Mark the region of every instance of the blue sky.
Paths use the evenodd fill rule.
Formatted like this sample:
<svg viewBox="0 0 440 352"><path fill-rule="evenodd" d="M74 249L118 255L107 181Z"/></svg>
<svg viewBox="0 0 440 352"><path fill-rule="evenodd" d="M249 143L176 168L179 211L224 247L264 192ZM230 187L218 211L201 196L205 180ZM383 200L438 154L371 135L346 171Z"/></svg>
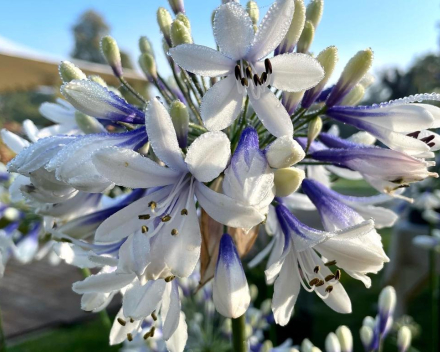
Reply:
<svg viewBox="0 0 440 352"><path fill-rule="evenodd" d="M417 57L427 52L437 51L437 24L440 19L440 0L326 0L323 18L318 28L311 50L317 52L330 45L335 45L339 48L340 59L338 70L342 69L346 61L356 52L367 47L372 47L375 53L374 71L386 65L396 65L405 68ZM2 9L0 13L0 36L35 49L64 58L68 57L73 45L72 27L82 12L88 9L94 9L104 16L111 28L111 33L116 39L121 47L136 58L138 54L137 43L139 36L146 35L151 39L157 51L161 50L160 34L156 21L156 9L160 6L168 7L167 0L118 1L104 0L80 0L57 2L50 0L20 0L18 1L2 1ZM221 0L185 0L186 13L191 19L195 43L213 46L214 44L210 27L210 18L213 10ZM263 15L271 4L271 0L257 0ZM159 55L158 67L165 66L164 55Z"/></svg>

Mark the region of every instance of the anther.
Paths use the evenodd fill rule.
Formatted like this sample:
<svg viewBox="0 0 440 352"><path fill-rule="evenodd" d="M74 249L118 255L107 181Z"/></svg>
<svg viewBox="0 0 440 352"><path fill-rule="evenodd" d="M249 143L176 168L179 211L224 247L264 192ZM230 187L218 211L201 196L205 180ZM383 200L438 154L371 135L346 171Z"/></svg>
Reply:
<svg viewBox="0 0 440 352"><path fill-rule="evenodd" d="M313 279L309 282L310 287L311 286L313 286L317 284L320 280L321 279L315 278Z"/></svg>
<svg viewBox="0 0 440 352"><path fill-rule="evenodd" d="M176 278L174 277L176 276L172 275L170 276L169 276L164 279L166 283L167 282L170 282Z"/></svg>
<svg viewBox="0 0 440 352"><path fill-rule="evenodd" d="M130 323L134 323L134 319L132 318L130 318Z"/></svg>
<svg viewBox="0 0 440 352"><path fill-rule="evenodd" d="M153 210L156 208L157 204L156 202L152 201L150 202L149 202L148 206Z"/></svg>
<svg viewBox="0 0 440 352"><path fill-rule="evenodd" d="M320 266L318 265L319 266L315 266L314 270L314 274L315 272L317 274L320 270Z"/></svg>
<svg viewBox="0 0 440 352"><path fill-rule="evenodd" d="M326 283L322 280L319 280L318 283L315 284L316 287L319 287L324 285Z"/></svg>
<svg viewBox="0 0 440 352"><path fill-rule="evenodd" d="M127 336L128 341L131 342L133 339L133 337L131 333L128 333Z"/></svg>
<svg viewBox="0 0 440 352"><path fill-rule="evenodd" d="M435 143L433 142L426 144L430 147L436 146L435 145Z"/></svg>
<svg viewBox="0 0 440 352"><path fill-rule="evenodd" d="M435 137L434 135L430 135L430 136L425 137L420 140L424 142L427 143L428 143L432 141Z"/></svg>
<svg viewBox="0 0 440 352"><path fill-rule="evenodd" d="M140 216L139 214L138 219L142 220L146 220L150 219L150 215L148 214L143 214L141 215Z"/></svg>
<svg viewBox="0 0 440 352"><path fill-rule="evenodd" d="M407 136L415 138L419 138L418 137L420 133L420 131L417 131L407 134Z"/></svg>
<svg viewBox="0 0 440 352"><path fill-rule="evenodd" d="M257 74L254 74L253 79L255 86L262 85L262 84Z"/></svg>
<svg viewBox="0 0 440 352"><path fill-rule="evenodd" d="M267 78L268 76L266 72L263 72L261 75L260 79L263 85L267 80Z"/></svg>
<svg viewBox="0 0 440 352"><path fill-rule="evenodd" d="M148 227L144 225L141 227L142 234L143 233L147 233L148 231Z"/></svg>
<svg viewBox="0 0 440 352"><path fill-rule="evenodd" d="M241 80L242 79L241 74L240 66L238 65L236 65L235 68L235 77L237 80Z"/></svg>
<svg viewBox="0 0 440 352"><path fill-rule="evenodd" d="M172 229L171 234L171 235L175 236L178 235L178 230L176 229Z"/></svg>
<svg viewBox="0 0 440 352"><path fill-rule="evenodd" d="M150 330L150 332L149 332L151 337L154 337L155 329L154 325Z"/></svg>
<svg viewBox="0 0 440 352"><path fill-rule="evenodd" d="M264 60L265 70L267 74L272 74L273 70L272 72L272 66L270 60L267 58Z"/></svg>
<svg viewBox="0 0 440 352"><path fill-rule="evenodd" d="M252 77L252 71L250 67L248 66L246 69L246 74L247 78L251 79Z"/></svg>
<svg viewBox="0 0 440 352"><path fill-rule="evenodd" d="M118 318L117 320L120 325L125 326L126 325L126 321L121 318Z"/></svg>
<svg viewBox="0 0 440 352"><path fill-rule="evenodd" d="M248 83L249 84L247 79L244 77L242 78L241 79L241 85L244 86L248 87Z"/></svg>
<svg viewBox="0 0 440 352"><path fill-rule="evenodd" d="M154 310L151 314L152 319L155 321L157 321L157 316Z"/></svg>
<svg viewBox="0 0 440 352"><path fill-rule="evenodd" d="M338 269L335 274L335 280L339 281L341 278L341 270Z"/></svg>
<svg viewBox="0 0 440 352"><path fill-rule="evenodd" d="M335 275L331 274L329 276L328 274L325 278L326 283L327 282L335 278Z"/></svg>
<svg viewBox="0 0 440 352"><path fill-rule="evenodd" d="M150 337L150 332L148 332L144 334L143 339L146 340Z"/></svg>
<svg viewBox="0 0 440 352"><path fill-rule="evenodd" d="M328 293L331 293L333 289L333 286L329 285L330 286L326 287L325 291Z"/></svg>
<svg viewBox="0 0 440 352"><path fill-rule="evenodd" d="M167 214L168 215L163 216L161 219L162 222L167 222L171 220L171 216Z"/></svg>
<svg viewBox="0 0 440 352"><path fill-rule="evenodd" d="M324 265L328 267L329 266L336 265L337 263L337 261L335 260L331 260L333 261L330 261L324 264Z"/></svg>
<svg viewBox="0 0 440 352"><path fill-rule="evenodd" d="M185 207L183 210L182 208L181 215L188 215L188 211Z"/></svg>

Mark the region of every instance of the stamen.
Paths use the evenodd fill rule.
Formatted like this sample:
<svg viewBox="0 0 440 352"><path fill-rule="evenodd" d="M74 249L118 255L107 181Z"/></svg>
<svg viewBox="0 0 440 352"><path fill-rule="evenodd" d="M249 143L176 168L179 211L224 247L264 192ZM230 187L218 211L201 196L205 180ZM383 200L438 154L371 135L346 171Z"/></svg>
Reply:
<svg viewBox="0 0 440 352"><path fill-rule="evenodd" d="M141 215L140 216L139 214L138 219L142 220L146 220L150 219L150 215L148 214L143 214Z"/></svg>
<svg viewBox="0 0 440 352"><path fill-rule="evenodd" d="M429 143L427 145L432 148L434 145L435 147L435 143L433 142Z"/></svg>
<svg viewBox="0 0 440 352"><path fill-rule="evenodd" d="M261 79L262 84L265 84L267 80L268 76L266 72L263 72L261 75L260 79Z"/></svg>
<svg viewBox="0 0 440 352"><path fill-rule="evenodd" d="M143 339L146 340L150 337L150 332L148 332L144 334Z"/></svg>
<svg viewBox="0 0 440 352"><path fill-rule="evenodd" d="M242 79L240 67L241 66L237 65L235 67L235 76L236 80L240 80Z"/></svg>
<svg viewBox="0 0 440 352"><path fill-rule="evenodd" d="M157 321L157 316L154 310L151 314L152 319L155 321Z"/></svg>
<svg viewBox="0 0 440 352"><path fill-rule="evenodd" d="M164 216L161 218L162 223L163 222L167 222L171 220L171 216L168 214Z"/></svg>
<svg viewBox="0 0 440 352"><path fill-rule="evenodd" d="M157 204L156 202L152 201L150 202L149 202L148 206L153 210L156 208Z"/></svg>
<svg viewBox="0 0 440 352"><path fill-rule="evenodd" d="M248 66L246 69L246 75L248 79L252 79L252 71L250 67Z"/></svg>
<svg viewBox="0 0 440 352"><path fill-rule="evenodd" d="M178 235L178 230L176 229L172 229L171 234L171 235L175 236Z"/></svg>
<svg viewBox="0 0 440 352"><path fill-rule="evenodd" d="M241 77L241 85L244 86L248 87L249 85L248 81L247 79L243 77L242 79Z"/></svg>
<svg viewBox="0 0 440 352"><path fill-rule="evenodd" d="M335 280L339 281L341 277L341 270L338 269L335 274Z"/></svg>
<svg viewBox="0 0 440 352"><path fill-rule="evenodd" d="M118 323L123 326L127 325L126 324L126 321L121 318L117 318Z"/></svg>
<svg viewBox="0 0 440 352"><path fill-rule="evenodd" d="M317 274L320 270L320 266L319 265L314 268L314 273L316 273Z"/></svg>
<svg viewBox="0 0 440 352"><path fill-rule="evenodd" d="M130 323L134 323L134 319L132 318L130 318Z"/></svg>
<svg viewBox="0 0 440 352"><path fill-rule="evenodd" d="M432 141L435 137L434 135L430 135L430 136L425 137L421 139L420 140L426 143L428 143Z"/></svg>
<svg viewBox="0 0 440 352"><path fill-rule="evenodd" d="M188 215L188 211L185 207L183 210L182 208L181 215Z"/></svg>
<svg viewBox="0 0 440 352"><path fill-rule="evenodd" d="M417 131L407 134L407 136L412 137L417 139L420 133L420 131Z"/></svg>
<svg viewBox="0 0 440 352"><path fill-rule="evenodd" d="M335 275L331 274L329 276L328 274L325 278L326 283L327 282L334 279L335 277Z"/></svg>
<svg viewBox="0 0 440 352"><path fill-rule="evenodd" d="M322 280L319 280L318 283L315 284L316 287L319 287L324 285L326 283Z"/></svg>
<svg viewBox="0 0 440 352"><path fill-rule="evenodd" d="M144 226L141 227L142 234L143 233L147 233L148 231L148 227L144 225Z"/></svg>
<svg viewBox="0 0 440 352"><path fill-rule="evenodd" d="M318 284L320 280L319 278L316 278L312 279L309 283L310 286L313 286L317 284L317 282Z"/></svg>
<svg viewBox="0 0 440 352"><path fill-rule="evenodd" d="M257 88L258 85L262 85L262 84L257 74L254 74L253 79L254 83Z"/></svg>
<svg viewBox="0 0 440 352"><path fill-rule="evenodd" d="M155 330L155 326L153 326L150 330L150 336L153 337L154 337Z"/></svg>
<svg viewBox="0 0 440 352"><path fill-rule="evenodd" d="M270 60L267 58L264 60L265 70L267 74L272 74L273 70L272 72L272 66Z"/></svg>
<svg viewBox="0 0 440 352"><path fill-rule="evenodd" d="M169 276L164 279L166 283L170 282L176 278L174 277L176 276L173 275Z"/></svg>
<svg viewBox="0 0 440 352"><path fill-rule="evenodd" d="M337 264L337 261L335 260L331 260L333 261L330 261L324 264L324 265L328 267L328 266L332 266Z"/></svg>
<svg viewBox="0 0 440 352"><path fill-rule="evenodd" d="M131 333L128 333L127 336L128 341L131 342L133 339L133 337Z"/></svg>
<svg viewBox="0 0 440 352"><path fill-rule="evenodd" d="M325 290L327 293L331 293L333 290L333 286L329 285Z"/></svg>

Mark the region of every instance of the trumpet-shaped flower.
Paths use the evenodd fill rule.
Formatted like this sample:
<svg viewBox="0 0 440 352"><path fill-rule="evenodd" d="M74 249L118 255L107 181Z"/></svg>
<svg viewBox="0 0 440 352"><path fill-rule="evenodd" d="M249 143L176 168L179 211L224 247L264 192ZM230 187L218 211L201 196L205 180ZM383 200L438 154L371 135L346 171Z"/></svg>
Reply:
<svg viewBox="0 0 440 352"><path fill-rule="evenodd" d="M285 54L276 56L270 59L263 59L277 48L289 29L295 6L293 0L277 0L270 8L261 23L256 33L254 33L252 21L244 8L234 2L229 2L220 6L216 11L214 19L214 36L220 51L194 44L183 44L169 50L170 54L177 64L184 69L197 75L212 77L227 76L218 82L204 95L201 107L201 115L206 127L212 131L219 131L231 125L240 113L243 102L243 95L248 94L251 105L259 118L268 131L278 137L293 134L293 127L287 112L279 100L268 87L269 85L281 90L292 92L300 91L313 87L322 79L324 72L319 63L309 55L299 54Z"/></svg>

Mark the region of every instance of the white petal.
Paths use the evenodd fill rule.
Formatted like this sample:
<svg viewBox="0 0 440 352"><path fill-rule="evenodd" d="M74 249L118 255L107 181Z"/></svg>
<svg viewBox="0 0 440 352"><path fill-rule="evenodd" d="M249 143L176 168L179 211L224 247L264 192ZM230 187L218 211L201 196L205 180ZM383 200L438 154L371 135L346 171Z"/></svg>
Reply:
<svg viewBox="0 0 440 352"><path fill-rule="evenodd" d="M250 94L249 98L253 108L259 118L263 124L272 135L279 137L286 135L291 136L293 135L293 126L289 115L279 99L268 89L264 89L261 93L260 99L256 99Z"/></svg>
<svg viewBox="0 0 440 352"><path fill-rule="evenodd" d="M145 318L150 315L155 310L162 299L162 296L164 292L166 283L164 280L151 280L142 286L137 282L130 289L125 292L123 299L123 307L124 315L132 318L136 320Z"/></svg>
<svg viewBox="0 0 440 352"><path fill-rule="evenodd" d="M129 323L124 326L118 322L118 318L122 319L127 322L129 319L123 315L123 311L122 307L116 316L110 332L110 345L116 345L121 343L127 340L127 334L130 333L137 332L141 325L142 321L136 321L133 323Z"/></svg>
<svg viewBox="0 0 440 352"><path fill-rule="evenodd" d="M289 92L297 92L311 88L320 82L324 76L324 71L323 69L317 60L306 54L294 53L296 54L285 54L276 56L270 59L273 71L272 78L272 85L281 90Z"/></svg>
<svg viewBox="0 0 440 352"><path fill-rule="evenodd" d="M29 139L32 142L36 142L38 138L37 136L39 131L35 124L34 125L33 121L26 119L28 120L23 121L23 129L26 135Z"/></svg>
<svg viewBox="0 0 440 352"><path fill-rule="evenodd" d="M39 112L46 118L57 124L73 123L75 120L75 110L71 104L61 99L57 99L57 103L44 102L39 108Z"/></svg>
<svg viewBox="0 0 440 352"><path fill-rule="evenodd" d="M183 44L169 50L169 52L174 61L183 69L198 75L210 77L215 77L224 76L231 72L236 65L234 61L215 50L204 46L193 44Z"/></svg>
<svg viewBox="0 0 440 352"><path fill-rule="evenodd" d="M97 293L95 292L108 293L114 291L119 290L130 284L135 278L135 274L131 273L114 273L103 273L95 275L92 275L83 280L84 281L75 282L72 287L73 291L79 294L90 293Z"/></svg>
<svg viewBox="0 0 440 352"><path fill-rule="evenodd" d="M299 193L295 193L283 198L283 201L286 206L292 211L295 209L310 211L312 210L316 210L316 208L314 205L307 196L307 195Z"/></svg>
<svg viewBox="0 0 440 352"><path fill-rule="evenodd" d="M275 322L284 327L289 321L301 287L300 280L302 280L298 277L297 270L295 270L295 265L297 265L296 259L291 252L286 258L279 275L275 282L274 289L274 293L272 303L272 309L274 316Z"/></svg>
<svg viewBox="0 0 440 352"><path fill-rule="evenodd" d="M148 263L146 254L150 251L150 244L149 239L147 235L142 233L138 229L134 234L130 235L121 247L118 253L119 255L119 259L117 272L126 272L130 273L134 272L139 278L144 271Z"/></svg>
<svg viewBox="0 0 440 352"><path fill-rule="evenodd" d="M179 171L187 171L186 166L183 160L182 153L179 147L176 134L170 115L162 104L157 98L153 98L148 105L145 112L145 120L147 133L154 151L159 158L161 160L170 167Z"/></svg>
<svg viewBox="0 0 440 352"><path fill-rule="evenodd" d="M211 131L219 131L228 127L235 121L241 110L243 102L243 96L238 92L236 80L233 75L230 75L221 80L208 90L206 94L204 95L200 110L201 112L201 116L207 129Z"/></svg>
<svg viewBox="0 0 440 352"><path fill-rule="evenodd" d="M183 352L186 345L187 339L188 339L187 324L185 320L185 314L182 312L180 312L180 316L178 328L177 329L171 337L166 343L167 349L171 352Z"/></svg>
<svg viewBox="0 0 440 352"><path fill-rule="evenodd" d="M215 178L225 169L230 157L230 142L226 134L219 132L209 132L203 134L194 141L189 148L185 160L189 170L198 181L203 182L210 182Z"/></svg>
<svg viewBox="0 0 440 352"><path fill-rule="evenodd" d="M32 261L38 250L38 239L30 237L27 237L18 243L14 252L14 256L20 263L25 264L26 264Z"/></svg>
<svg viewBox="0 0 440 352"><path fill-rule="evenodd" d="M248 14L241 5L234 2L230 2L220 6L217 10L215 14L213 26L215 40L221 52L235 61L244 58L254 37L253 24Z"/></svg>
<svg viewBox="0 0 440 352"><path fill-rule="evenodd" d="M363 178L361 174L359 172L331 165L327 165L326 168L333 173L338 176L349 180L362 180Z"/></svg>
<svg viewBox="0 0 440 352"><path fill-rule="evenodd" d="M281 43L290 27L295 7L293 0L277 0L272 4L259 26L250 50L246 56L249 61L255 61L265 57L270 53Z"/></svg>
<svg viewBox="0 0 440 352"><path fill-rule="evenodd" d="M83 249L78 246L74 245L70 243L65 243L59 242L54 244L53 249L57 255L67 263L76 266L80 268L93 268L98 265L94 262L89 261L89 251Z"/></svg>
<svg viewBox="0 0 440 352"><path fill-rule="evenodd" d="M266 148L266 157L269 164L272 168L284 168L292 166L300 161L305 157L305 153L301 145L290 136L283 136L278 138Z"/></svg>
<svg viewBox="0 0 440 352"><path fill-rule="evenodd" d="M104 309L105 309L112 299L114 295L115 294L109 293L87 293L82 296L81 301L81 309L85 311L92 312L98 312Z"/></svg>
<svg viewBox="0 0 440 352"><path fill-rule="evenodd" d="M130 149L114 147L109 147L96 151L92 157L92 161L99 173L109 180L118 185L131 188L146 188L162 186L172 184L176 182L181 174L173 169L163 167L150 159Z"/></svg>
<svg viewBox="0 0 440 352"><path fill-rule="evenodd" d="M18 154L19 153L25 148L29 146L30 144L29 142L15 134L5 129L1 129L1 135L3 143L10 149L14 152Z"/></svg>
<svg viewBox="0 0 440 352"><path fill-rule="evenodd" d="M178 327L180 319L180 315L181 307L177 282L173 281L174 282L169 283L170 290L169 295L165 294L163 299L161 311L161 315L165 318L162 327L163 340L168 340L175 332Z"/></svg>
<svg viewBox="0 0 440 352"><path fill-rule="evenodd" d="M202 208L215 220L223 224L233 227L249 229L264 220L264 216L257 211L254 207L241 204L237 201L223 194L218 193L210 189L202 183L196 183L195 194Z"/></svg>

